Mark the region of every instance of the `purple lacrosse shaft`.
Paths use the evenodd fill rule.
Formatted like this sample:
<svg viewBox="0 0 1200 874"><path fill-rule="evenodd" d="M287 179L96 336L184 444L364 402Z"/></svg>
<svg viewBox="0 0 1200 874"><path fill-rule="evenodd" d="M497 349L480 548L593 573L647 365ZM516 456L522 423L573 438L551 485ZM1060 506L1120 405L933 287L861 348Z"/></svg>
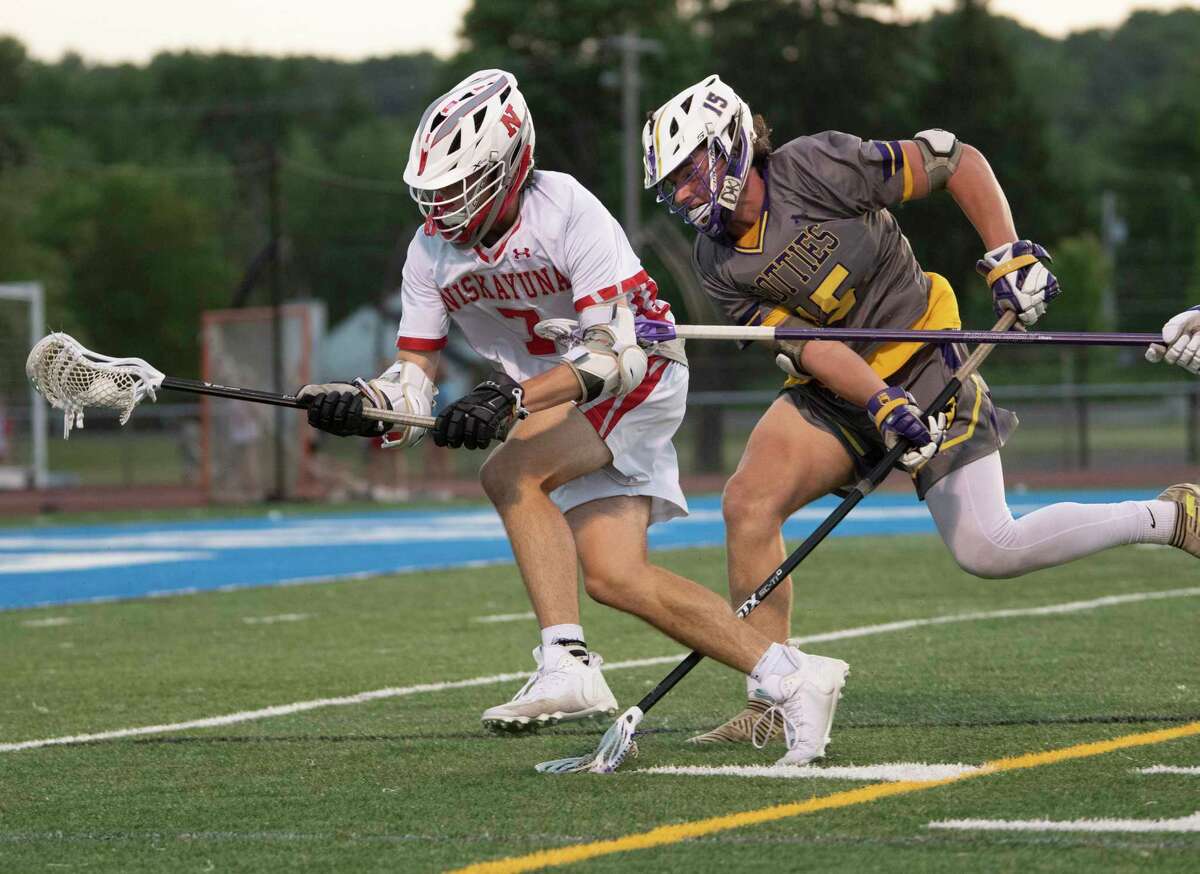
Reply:
<svg viewBox="0 0 1200 874"><path fill-rule="evenodd" d="M1001 332L962 330L864 329L835 328L775 328L774 340L834 340L868 342L921 342L937 344L954 343L978 343L1024 345L1123 346L1141 346L1163 342L1159 333L1057 332L1046 332L1034 330ZM664 321L638 319L636 325L637 338L648 343L667 341L676 337L676 324ZM731 337L727 339L753 339Z"/></svg>

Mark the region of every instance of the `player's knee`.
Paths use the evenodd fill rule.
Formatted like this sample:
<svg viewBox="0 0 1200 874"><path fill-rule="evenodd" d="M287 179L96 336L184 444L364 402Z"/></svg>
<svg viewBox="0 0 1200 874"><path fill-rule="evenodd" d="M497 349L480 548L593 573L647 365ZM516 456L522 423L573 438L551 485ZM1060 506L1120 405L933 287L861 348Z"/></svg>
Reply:
<svg viewBox="0 0 1200 874"><path fill-rule="evenodd" d="M512 489L512 476L506 476L501 465L495 464L489 458L480 468L480 482L485 494L493 504L500 504L509 501Z"/></svg>
<svg viewBox="0 0 1200 874"><path fill-rule="evenodd" d="M480 482L486 496L496 507L517 503L528 490L540 488L540 479L494 455L486 460L480 469Z"/></svg>
<svg viewBox="0 0 1200 874"><path fill-rule="evenodd" d="M603 568L584 572L584 585L588 596L600 604L624 611L629 611L634 605L638 594L636 577L615 572L613 568Z"/></svg>
<svg viewBox="0 0 1200 874"><path fill-rule="evenodd" d="M790 513L781 497L771 489L747 476L735 472L726 483L722 496L722 512L727 530L731 532L745 532L760 529L776 532Z"/></svg>
<svg viewBox="0 0 1200 874"><path fill-rule="evenodd" d="M986 539L979 539L968 542L954 544L951 549L952 555L961 569L973 576L985 579L1005 579L1019 576L1024 572L1021 567L1017 555Z"/></svg>

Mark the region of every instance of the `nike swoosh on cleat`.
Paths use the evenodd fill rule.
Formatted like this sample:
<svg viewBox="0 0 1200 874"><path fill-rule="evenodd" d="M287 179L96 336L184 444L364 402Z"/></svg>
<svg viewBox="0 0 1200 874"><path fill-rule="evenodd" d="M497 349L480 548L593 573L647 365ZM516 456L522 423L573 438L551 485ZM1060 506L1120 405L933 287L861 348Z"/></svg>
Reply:
<svg viewBox="0 0 1200 874"><path fill-rule="evenodd" d="M1156 528L1156 521L1153 512L1147 507L1148 512L1151 517L1151 529Z"/></svg>

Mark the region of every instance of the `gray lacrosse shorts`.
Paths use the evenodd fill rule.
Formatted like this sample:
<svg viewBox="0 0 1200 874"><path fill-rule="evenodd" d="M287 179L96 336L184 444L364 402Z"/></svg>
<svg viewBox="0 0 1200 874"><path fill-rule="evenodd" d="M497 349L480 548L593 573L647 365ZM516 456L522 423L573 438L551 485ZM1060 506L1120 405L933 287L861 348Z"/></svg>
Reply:
<svg viewBox="0 0 1200 874"><path fill-rule="evenodd" d="M995 406L983 377L976 372L967 380L947 409L948 431L939 452L913 478L918 498L922 500L931 486L952 471L1002 448L1019 422L1014 412ZM858 475L865 476L887 453L882 437L864 408L847 401L815 382L785 387L780 394L789 398L806 421L837 438L853 461ZM962 344L946 344L939 346L929 345L920 350L898 371L888 379L888 383L905 387L924 409L941 392L968 353Z"/></svg>

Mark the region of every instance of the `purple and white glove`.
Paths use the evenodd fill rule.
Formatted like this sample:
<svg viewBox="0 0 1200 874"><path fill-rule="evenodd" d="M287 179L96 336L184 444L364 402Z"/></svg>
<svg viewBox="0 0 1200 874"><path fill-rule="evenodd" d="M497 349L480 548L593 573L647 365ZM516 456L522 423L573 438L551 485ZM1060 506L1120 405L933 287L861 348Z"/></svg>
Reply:
<svg viewBox="0 0 1200 874"><path fill-rule="evenodd" d="M945 437L946 423L945 413L927 417L923 422L924 414L911 394L900 386L887 388L873 395L866 405L867 412L881 433L886 447L890 450L898 441L903 440L912 448L900 458L901 463L909 472L914 474L936 455Z"/></svg>
<svg viewBox="0 0 1200 874"><path fill-rule="evenodd" d="M1167 363L1179 365L1193 374L1200 374L1200 305L1189 309L1171 318L1162 328L1163 344L1150 344L1145 354L1147 360L1154 363L1165 359Z"/></svg>
<svg viewBox="0 0 1200 874"><path fill-rule="evenodd" d="M995 312L998 317L1008 310L1015 311L1023 325L1031 326L1045 313L1048 303L1061 293L1058 281L1042 262L1049 263L1053 260L1044 247L1026 239L998 247L986 253L976 264L977 272L985 278L992 292Z"/></svg>

